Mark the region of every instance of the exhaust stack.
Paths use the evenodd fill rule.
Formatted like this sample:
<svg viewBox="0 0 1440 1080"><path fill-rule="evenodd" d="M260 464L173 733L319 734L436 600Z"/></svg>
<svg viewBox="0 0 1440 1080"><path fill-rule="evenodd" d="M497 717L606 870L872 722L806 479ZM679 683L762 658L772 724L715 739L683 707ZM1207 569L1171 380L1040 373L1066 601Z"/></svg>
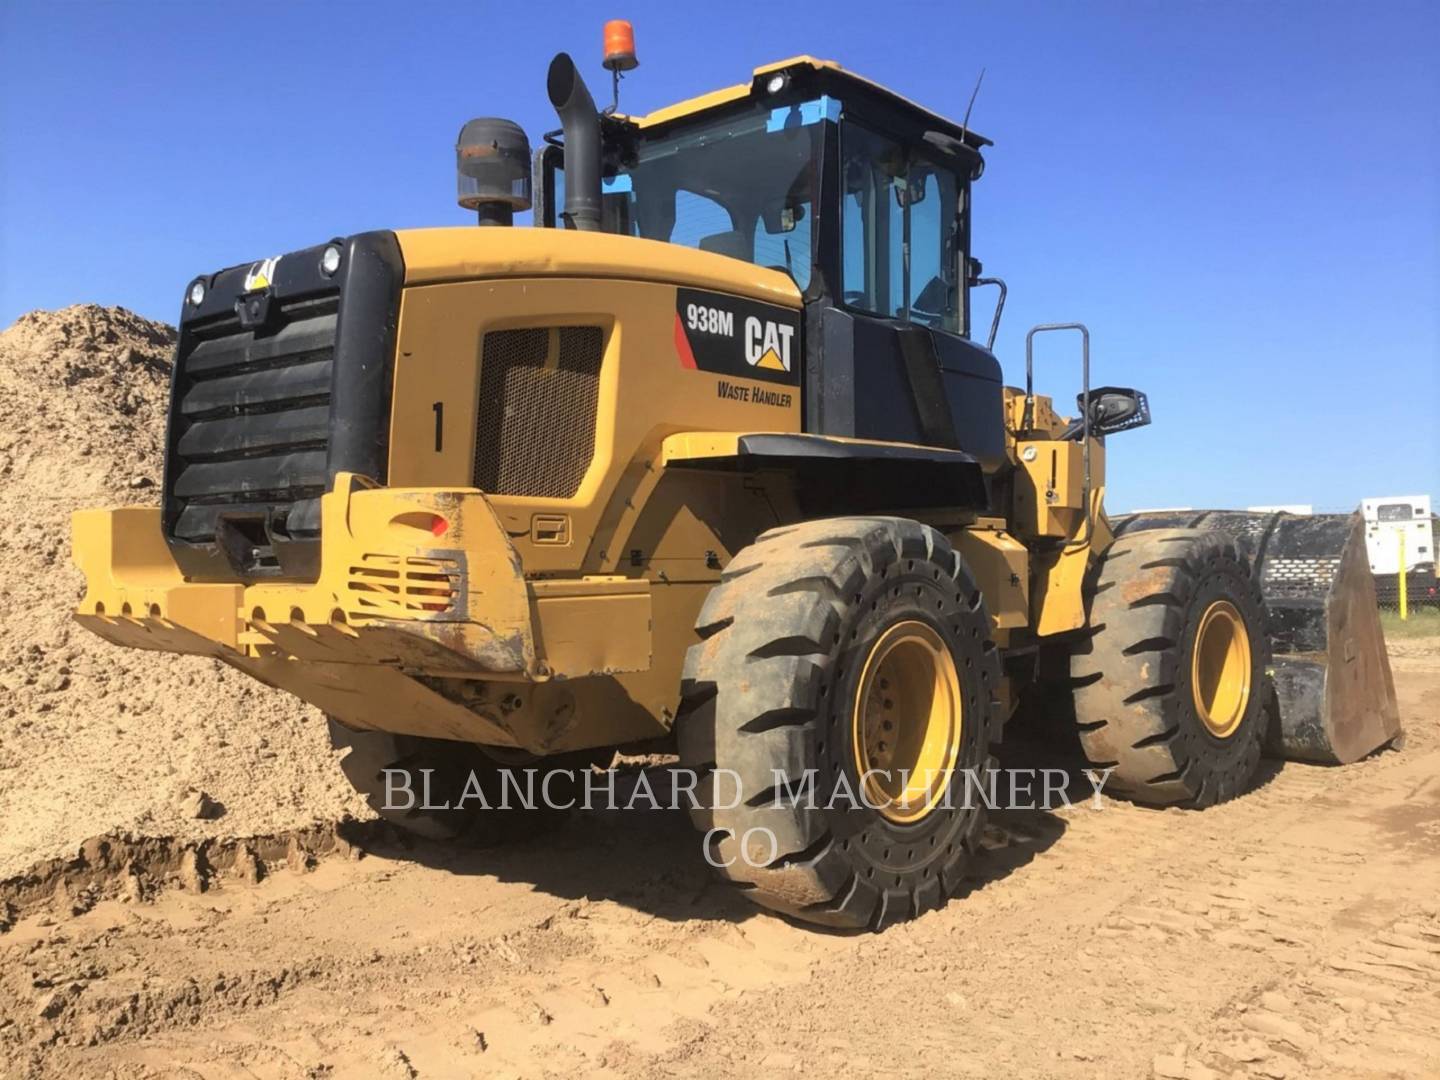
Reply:
<svg viewBox="0 0 1440 1080"><path fill-rule="evenodd" d="M550 63L547 78L547 92L561 122L564 138L565 198L563 216L569 226L578 230L599 231L601 218L601 147L599 118L592 96L568 53L560 52Z"/></svg>

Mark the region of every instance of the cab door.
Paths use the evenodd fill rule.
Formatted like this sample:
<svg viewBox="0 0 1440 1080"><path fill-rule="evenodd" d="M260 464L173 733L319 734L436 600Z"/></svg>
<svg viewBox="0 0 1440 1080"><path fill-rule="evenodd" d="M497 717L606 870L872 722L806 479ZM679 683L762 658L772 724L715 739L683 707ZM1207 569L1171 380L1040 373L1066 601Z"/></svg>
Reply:
<svg viewBox="0 0 1440 1080"><path fill-rule="evenodd" d="M826 433L967 450L988 468L999 464L1004 454L1001 370L993 354L967 338L964 281L967 183L940 158L882 135L848 119L840 128L840 289L810 323L819 336L808 386L813 429Z"/></svg>

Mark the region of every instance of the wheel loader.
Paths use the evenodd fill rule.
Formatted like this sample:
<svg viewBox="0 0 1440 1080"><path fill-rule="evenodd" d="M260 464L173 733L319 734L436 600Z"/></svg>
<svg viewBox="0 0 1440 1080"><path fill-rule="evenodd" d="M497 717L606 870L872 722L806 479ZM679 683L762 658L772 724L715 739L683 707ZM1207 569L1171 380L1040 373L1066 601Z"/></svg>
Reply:
<svg viewBox="0 0 1440 1080"><path fill-rule="evenodd" d="M181 301L161 505L77 512L72 551L88 582L76 618L112 644L212 657L323 710L350 782L398 826L438 839L530 831L546 810L456 797L521 769L548 780L605 767L617 749L673 752L694 778L691 812L706 859L756 903L814 924L873 929L935 909L958 892L977 847L986 806L952 797L960 776L986 769L1023 692L1041 680L1063 687L1085 754L1114 790L1140 803L1202 808L1244 793L1264 752L1345 763L1394 741L1401 732L1362 539L1355 521L1201 512L1106 516L1106 441L1151 419L1143 392L1090 383L1089 334L1079 323L1036 327L1027 337L1024 387L1007 387L993 349L1006 287L972 256L972 195L990 139L829 62L803 56L758 68L743 83L640 116L598 107L572 59L560 53L546 77L559 125L534 153L518 125L493 118L466 123L457 146L457 195L476 225L360 233L193 278ZM1082 345L1082 389L1073 416L1033 386L1032 342L1058 330ZM843 804L799 797L800 777L859 794ZM614 85L635 60L624 33L607 34ZM971 300L998 285L1000 301L982 341Z"/></svg>

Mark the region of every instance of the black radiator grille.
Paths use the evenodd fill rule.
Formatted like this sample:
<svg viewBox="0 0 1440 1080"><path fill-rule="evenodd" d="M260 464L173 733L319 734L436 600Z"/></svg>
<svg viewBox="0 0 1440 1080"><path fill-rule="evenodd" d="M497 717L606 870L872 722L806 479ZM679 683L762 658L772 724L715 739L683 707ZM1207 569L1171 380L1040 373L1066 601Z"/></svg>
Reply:
<svg viewBox="0 0 1440 1080"><path fill-rule="evenodd" d="M569 499L576 494L593 457L604 334L600 326L560 326L490 331L483 338L473 485L490 494Z"/></svg>
<svg viewBox="0 0 1440 1080"><path fill-rule="evenodd" d="M170 401L162 522L169 551L186 580L197 582L316 581L321 569L321 500L342 473L381 485L387 481L390 387L405 262L394 233L375 230L194 278L184 292Z"/></svg>
<svg viewBox="0 0 1440 1080"><path fill-rule="evenodd" d="M317 527L316 521L286 523L291 509L300 502L319 498L326 488L330 405L338 303L333 296L284 306L270 329L245 331L234 318L195 329L189 349L178 357L172 418L170 483L171 537L192 544L215 543L222 521L240 523L241 535L255 542L254 560L246 569L258 575L281 570L267 540L276 530L286 535L294 525Z"/></svg>

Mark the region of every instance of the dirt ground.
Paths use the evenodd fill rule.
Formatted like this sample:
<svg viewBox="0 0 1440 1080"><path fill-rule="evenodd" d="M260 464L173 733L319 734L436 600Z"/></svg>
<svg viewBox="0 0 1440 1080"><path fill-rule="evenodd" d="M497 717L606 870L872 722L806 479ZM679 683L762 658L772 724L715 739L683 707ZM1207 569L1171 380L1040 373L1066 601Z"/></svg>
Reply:
<svg viewBox="0 0 1440 1080"><path fill-rule="evenodd" d="M995 815L965 898L881 935L823 934L760 912L709 879L684 812L586 812L528 848L472 850L406 843L368 819L338 777L317 715L204 663L115 650L73 628L64 615L80 584L68 562L64 517L75 504L151 500L165 329L113 311L79 307L0 334L0 403L19 418L0 442L0 588L7 602L0 659L0 1077L657 1077L856 1076L1266 1078L1440 1076L1440 641L1404 641L1391 650L1408 744L1344 769L1268 763L1256 791L1204 813L1146 810L1120 803ZM1004 748L1005 765L1075 767L1063 750L1023 744ZM73 393L37 420L35 379L65 377ZM105 412L117 386L131 413ZM219 806L195 817L199 790ZM65 435L84 420L85 441Z"/></svg>
<svg viewBox="0 0 1440 1080"><path fill-rule="evenodd" d="M323 726L312 709L208 660L114 649L78 627L69 614L84 585L69 555L70 513L85 506L157 505L173 330L121 309L82 305L55 312L32 312L0 334L0 575L0 879L43 859L73 851L84 839L119 829L186 837L267 833L364 810L333 765ZM217 817L195 818L194 799L202 791L222 811Z"/></svg>

